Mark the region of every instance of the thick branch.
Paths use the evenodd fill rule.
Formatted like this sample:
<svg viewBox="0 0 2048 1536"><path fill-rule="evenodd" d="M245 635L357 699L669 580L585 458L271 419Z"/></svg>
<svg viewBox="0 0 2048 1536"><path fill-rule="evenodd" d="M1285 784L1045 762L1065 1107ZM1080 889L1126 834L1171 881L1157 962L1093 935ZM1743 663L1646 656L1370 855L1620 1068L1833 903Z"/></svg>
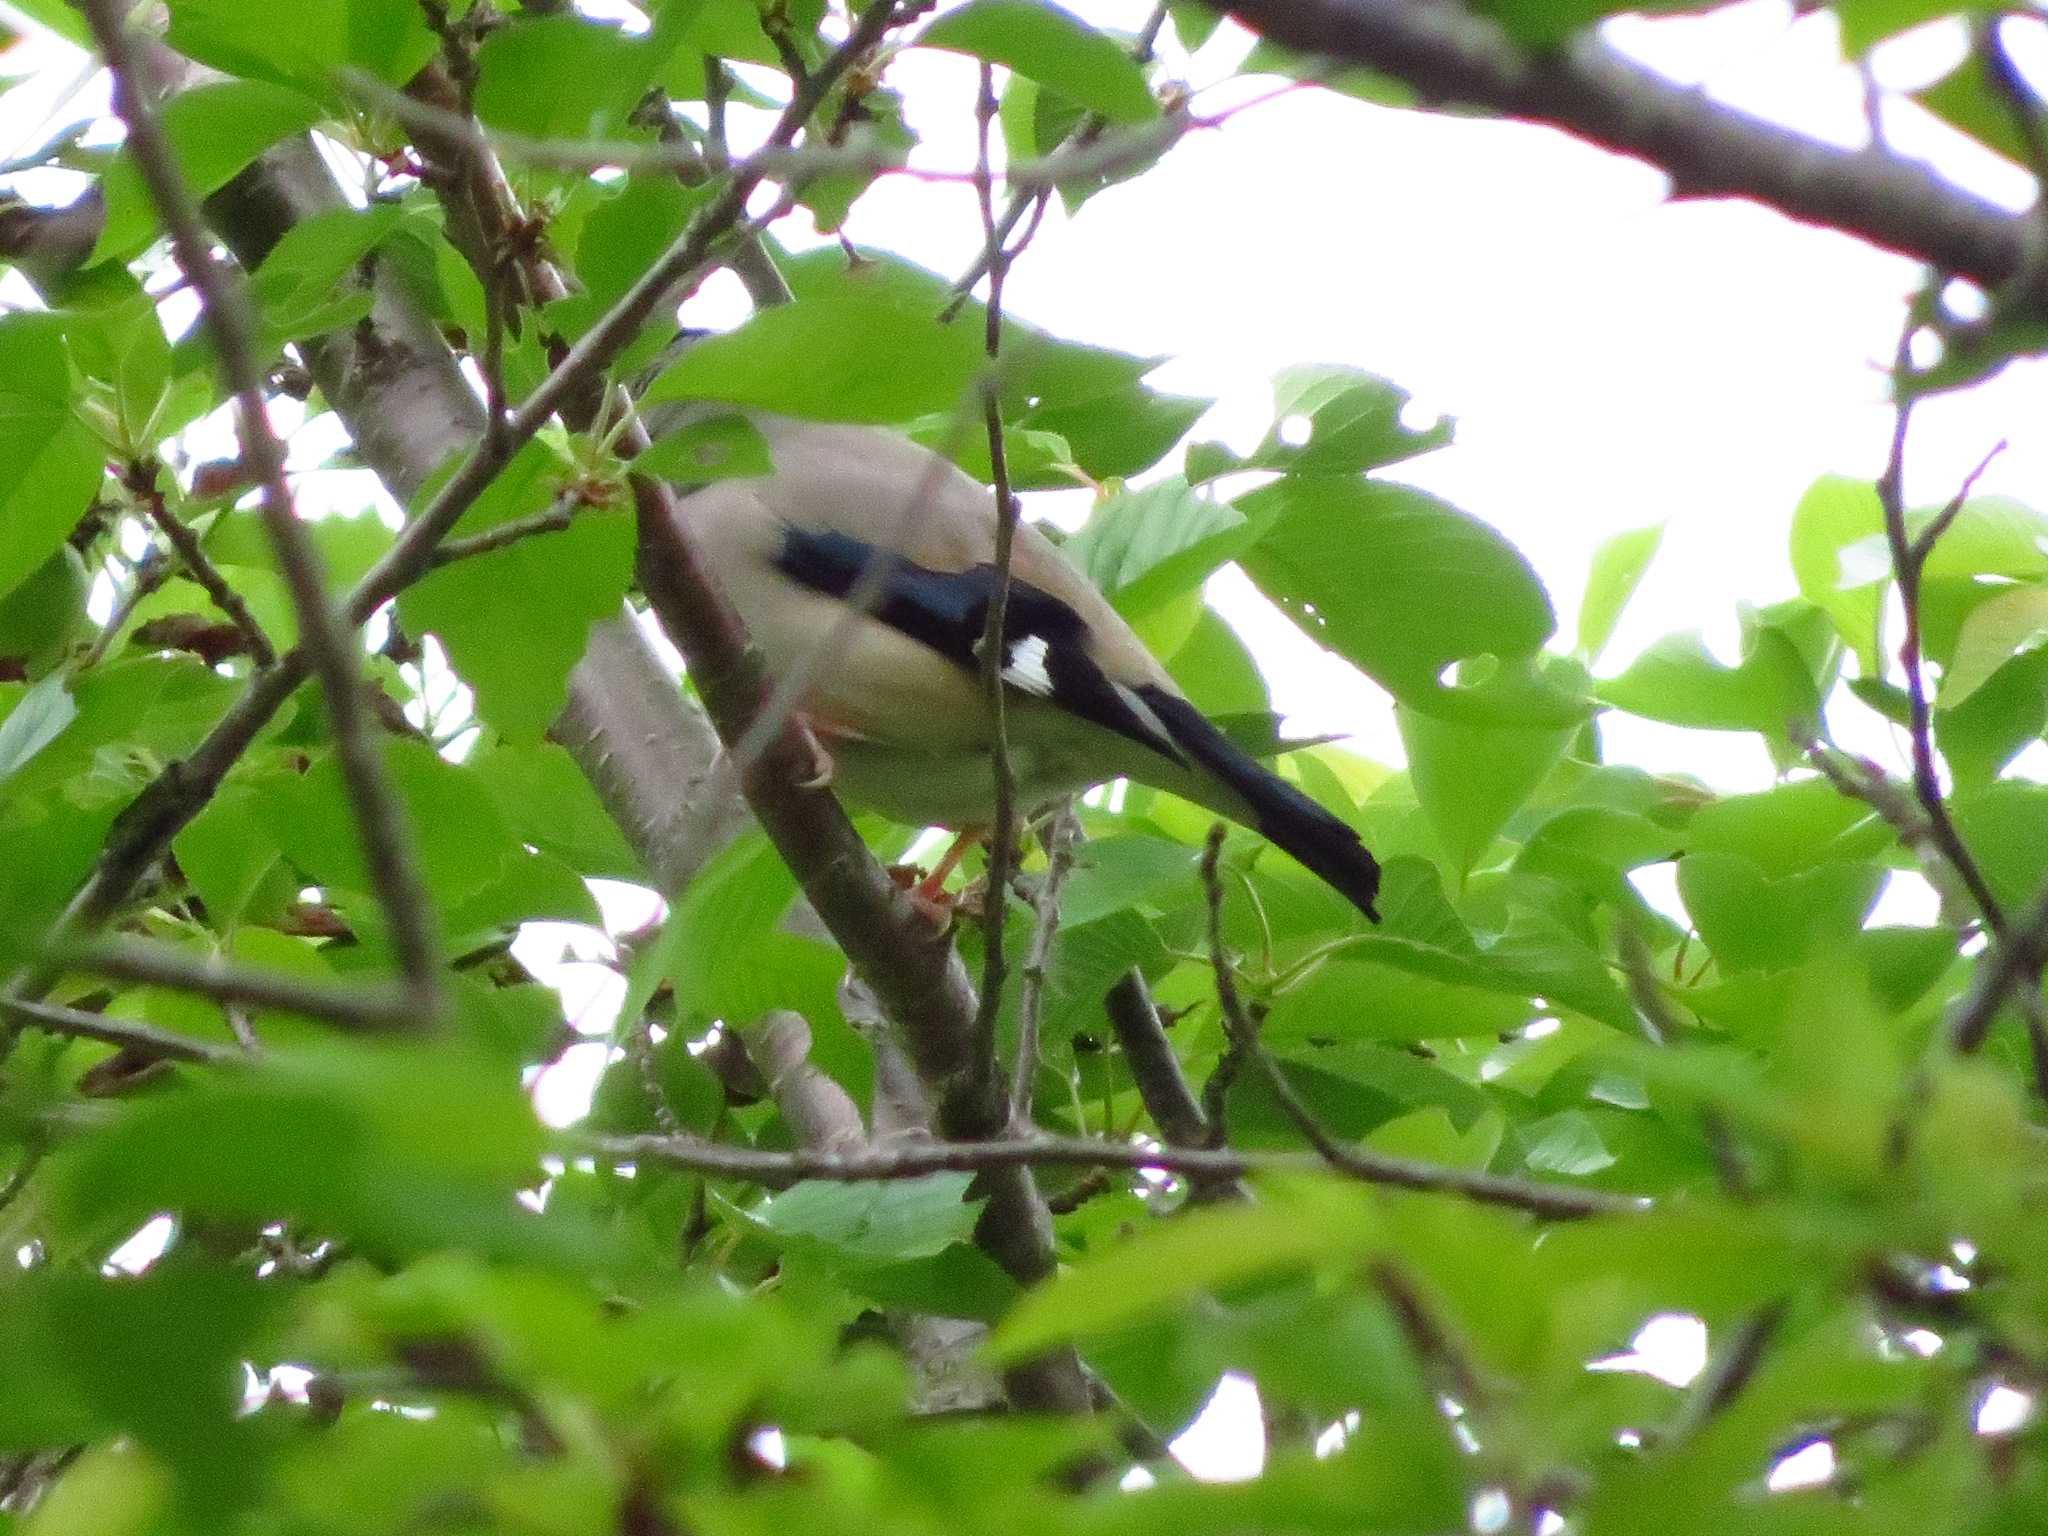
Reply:
<svg viewBox="0 0 2048 1536"><path fill-rule="evenodd" d="M1535 54L1518 47L1500 26L1459 6L1406 0L1210 0L1211 4L1278 43L1368 67L1406 81L1434 103L1468 105L1558 128L1666 171L1680 196L1734 196L1756 201L1802 221L1832 228L1994 288L2028 275L2037 251L2032 223L1950 184L1915 162L1878 151L1841 149L1731 108L1621 56L1589 29L1552 54Z"/></svg>

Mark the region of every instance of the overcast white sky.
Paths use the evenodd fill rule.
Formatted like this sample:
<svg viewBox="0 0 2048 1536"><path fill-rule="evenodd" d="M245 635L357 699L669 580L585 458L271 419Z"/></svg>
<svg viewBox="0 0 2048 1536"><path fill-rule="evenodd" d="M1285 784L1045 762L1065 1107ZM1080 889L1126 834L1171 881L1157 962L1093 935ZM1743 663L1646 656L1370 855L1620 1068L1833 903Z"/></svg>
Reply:
<svg viewBox="0 0 2048 1536"><path fill-rule="evenodd" d="M1073 337L1173 358L1154 382L1220 402L1197 432L1249 445L1270 421L1269 377L1292 362L1339 361L1386 375L1459 423L1454 446L1394 471L1497 525L1533 559L1569 625L1591 550L1616 530L1667 521L1665 548L1608 654L1609 672L1663 631L1700 626L1726 655L1734 644L1733 599L1791 595L1784 532L1798 494L1821 472L1877 473L1890 430L1882 372L1918 271L1912 263L1744 204L1667 202L1661 174L1543 129L1382 109L1305 90L1259 106L1183 143L1151 174L1096 196L1071 223L1053 220L1013 271L1007 292L1015 312ZM1611 41L1716 97L1839 143L1864 142L1863 90L1825 14L1796 21L1780 0L1755 0L1702 18L1612 23ZM2012 444L1981 484L2039 503L2048 484L2048 368L2036 362L1918 414L1908 494L1939 500L1999 437ZM1213 594L1268 662L1276 701L1299 730L1352 732L1373 755L1399 758L1383 695L1242 594L1242 578L1221 577ZM965 266L981 240L969 192L897 179L858 204L848 232L948 271ZM937 164L967 164L974 68L969 61L912 51L891 67ZM2030 180L1905 102L1887 112L1891 142L1986 196L2022 206ZM1875 61L1881 81L1903 89L1935 78L1962 50L1960 28L1939 25L1888 44ZM1611 749L1654 766L1703 767L1700 736L1611 719ZM1759 745L1733 737L1709 744L1707 770L1720 781L1761 782L1770 770ZM1185 67L1197 87L1221 79L1249 41L1229 26ZM1099 24L1136 28L1147 0L1088 0L1075 8ZM1227 86L1202 102L1205 108L1251 91Z"/></svg>

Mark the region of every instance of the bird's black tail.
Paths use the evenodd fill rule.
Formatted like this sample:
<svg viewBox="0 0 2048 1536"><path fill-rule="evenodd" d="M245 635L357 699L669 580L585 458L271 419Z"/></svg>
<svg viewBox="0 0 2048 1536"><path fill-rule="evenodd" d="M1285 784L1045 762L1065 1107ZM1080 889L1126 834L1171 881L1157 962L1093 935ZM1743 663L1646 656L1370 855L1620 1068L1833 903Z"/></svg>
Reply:
<svg viewBox="0 0 2048 1536"><path fill-rule="evenodd" d="M1355 830L1240 749L1186 699L1150 685L1134 690L1192 762L1219 780L1251 808L1253 828L1331 885L1374 922L1381 920L1374 904L1381 878L1380 867Z"/></svg>

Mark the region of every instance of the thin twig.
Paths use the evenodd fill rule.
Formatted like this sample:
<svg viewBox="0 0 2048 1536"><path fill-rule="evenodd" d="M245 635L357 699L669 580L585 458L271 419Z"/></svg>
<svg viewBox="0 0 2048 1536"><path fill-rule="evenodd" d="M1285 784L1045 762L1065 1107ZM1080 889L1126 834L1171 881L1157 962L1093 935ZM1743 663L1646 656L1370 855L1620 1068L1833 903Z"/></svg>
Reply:
<svg viewBox="0 0 2048 1536"><path fill-rule="evenodd" d="M1714 1351L1706 1370L1699 1375L1666 1438L1671 1443L1681 1443L1695 1437L1705 1426L1734 1403L1762 1363L1789 1309L1784 1300L1775 1300L1760 1307L1737 1327L1726 1343Z"/></svg>
<svg viewBox="0 0 2048 1536"><path fill-rule="evenodd" d="M1491 1395L1475 1363L1436 1314L1408 1274L1391 1259L1379 1259L1368 1266L1371 1278L1390 1308L1410 1348L1425 1370L1435 1369L1450 1396L1466 1411L1478 1409Z"/></svg>
<svg viewBox="0 0 2048 1536"><path fill-rule="evenodd" d="M509 417L504 431L472 452L350 593L344 606L350 623L361 624L380 606L430 571L433 551L514 454L628 346L665 292L706 275L723 262L716 251L728 233L742 239L758 234L794 204L790 192L756 218L738 222L760 174L742 165L719 197L703 209L666 253L583 336ZM148 785L120 818L89 879L68 906L59 931L74 936L95 929L115 912L179 831L209 802L226 775L285 701L312 675L311 657L303 644L254 677L248 688L194 750ZM18 998L48 987L48 975L32 966L11 979L4 995ZM859 36L872 46L889 6L877 4L863 15Z"/></svg>
<svg viewBox="0 0 2048 1536"><path fill-rule="evenodd" d="M162 1030L136 1021L112 1018L99 1013L28 1000L0 997L0 1013L41 1032L102 1042L160 1060L173 1060L216 1066L244 1064L248 1060L241 1050Z"/></svg>
<svg viewBox="0 0 2048 1536"><path fill-rule="evenodd" d="M2023 988L2038 988L2044 964L2048 964L2048 889L2044 889L2015 925L1978 960L1972 983L1949 1026L1949 1038L1954 1050L1968 1055L1981 1047L2004 1001Z"/></svg>
<svg viewBox="0 0 2048 1536"><path fill-rule="evenodd" d="M88 648L79 657L76 663L78 670L83 671L98 665L142 602L161 587L173 572L173 563L160 546L152 543L132 565L130 584L117 600L114 609Z"/></svg>
<svg viewBox="0 0 2048 1536"><path fill-rule="evenodd" d="M1942 912L1961 924L1974 901L1958 871L1938 843L1918 795L1892 778L1876 762L1853 756L1817 738L1803 743L1807 758L1840 794L1870 807L1914 857L1940 899Z"/></svg>
<svg viewBox="0 0 2048 1536"><path fill-rule="evenodd" d="M978 154L977 197L983 228L989 283L983 343L989 366L982 382L984 423L988 437L996 511L993 578L982 635L977 646L984 700L990 723L990 753L993 781L993 813L987 846L987 894L984 904L984 966L977 1024L978 1048L983 1059L993 1064L995 1031L1007 974L1005 946L1009 878L1016 855L1016 779L1009 749L1006 705L1007 621L1014 539L1020 509L1009 483L998 378L1002 328L1002 294L1010 257L1001 246L993 205L992 128L998 109L992 64L982 62L976 111Z"/></svg>
<svg viewBox="0 0 2048 1536"><path fill-rule="evenodd" d="M1930 836L1965 884L1994 935L2005 932L2006 917L1982 870L1965 845L1949 813L1936 764L1931 707L1923 671L1920 606L1921 578L1936 542L1959 514L1974 483L2005 444L1999 443L1964 481L1942 511L1915 537L1909 533L1903 488L1904 458L1914 398L1906 382L1910 364L1910 342L1918 324L1910 313L1899 341L1894 369L1898 397L1886 466L1876 484L1902 609L1904 630L1898 654L1906 684L1915 793L1928 819Z"/></svg>
<svg viewBox="0 0 2048 1536"><path fill-rule="evenodd" d="M1059 896L1073 864L1078 822L1070 801L1055 810L1045 834L1048 863L1035 900L1035 928L1022 973L1018 1035L1010 1096L1012 1125L1021 1135L1032 1126L1033 1091L1040 1062L1040 1033L1044 994L1059 924Z"/></svg>
<svg viewBox="0 0 2048 1536"><path fill-rule="evenodd" d="M448 539L430 552L429 565L436 569L449 564L491 553L536 535L562 531L570 528L579 498L572 493L560 497L544 511L498 525L480 534L460 539Z"/></svg>
<svg viewBox="0 0 2048 1536"><path fill-rule="evenodd" d="M406 1029L419 1025L407 996L382 987L350 987L236 965L179 948L128 939L107 939L56 954L52 962L66 969L126 982L200 994L226 1004L287 1011L352 1029L369 1030Z"/></svg>
<svg viewBox="0 0 2048 1536"><path fill-rule="evenodd" d="M1209 944L1219 1003L1228 1037L1260 1075L1285 1115L1324 1162L1346 1175L1373 1182L1404 1182L1390 1175L1393 1168L1410 1166L1405 1161L1343 1143L1320 1124L1259 1040L1257 1029L1244 1006L1224 944L1222 924L1223 888L1219 865L1226 829L1220 821L1212 828L1200 867L1208 898ZM1592 1196L1602 1209L1632 1208L1637 1202L1624 1199L1616 1206L1608 1203L1608 1196Z"/></svg>
<svg viewBox="0 0 2048 1536"><path fill-rule="evenodd" d="M1038 185L1017 186L999 221L995 248L999 251L1029 213L1034 218L1042 217L1057 182L1048 180ZM1108 126L1108 119L1092 112L1082 117L1047 159L1055 158L1070 148L1082 151L1094 143ZM1168 6L1157 4L1139 33L1132 50L1133 61L1142 67L1153 59L1161 30L1168 18ZM974 265L953 282L954 300L944 313L949 319L990 269L992 253L986 242Z"/></svg>
<svg viewBox="0 0 2048 1536"><path fill-rule="evenodd" d="M943 1172L979 1173L1004 1168L1043 1166L1128 1168L1228 1180L1264 1173L1330 1171L1329 1162L1311 1154L1166 1147L1079 1138L1034 1137L972 1141L907 1141L836 1154L807 1151L775 1151L682 1137L639 1136L591 1139L577 1143L586 1153L612 1161L653 1163L748 1183L782 1185L807 1179L849 1183L901 1181ZM1361 1181L1449 1195L1511 1208L1553 1220L1636 1214L1650 1208L1646 1200L1392 1157L1375 1157L1337 1171Z"/></svg>
<svg viewBox="0 0 2048 1536"><path fill-rule="evenodd" d="M416 866L400 808L385 779L382 757L363 701L356 647L327 598L324 560L294 510L285 472L285 449L268 420L255 316L240 285L214 256L192 193L145 91L122 0L81 0L87 21L112 76L114 109L127 127L130 154L165 229L175 259L197 294L225 384L236 401L242 461L259 489L261 513L296 610L303 648L321 682L340 766L364 848L370 880L391 930L393 949L421 1023L430 1023L439 1011L437 935L429 895Z"/></svg>
<svg viewBox="0 0 2048 1536"><path fill-rule="evenodd" d="M162 467L150 460L136 460L125 467L123 482L178 555L186 571L242 635L245 648L256 667L270 667L278 659L275 647L239 592L228 581L206 553L194 531L172 511L157 482Z"/></svg>

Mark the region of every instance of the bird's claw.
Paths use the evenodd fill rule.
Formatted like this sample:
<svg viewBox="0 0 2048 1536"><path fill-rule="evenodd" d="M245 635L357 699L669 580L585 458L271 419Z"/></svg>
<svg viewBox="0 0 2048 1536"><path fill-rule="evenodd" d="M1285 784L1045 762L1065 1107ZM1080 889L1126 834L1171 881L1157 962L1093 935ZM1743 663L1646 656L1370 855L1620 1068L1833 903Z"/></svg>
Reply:
<svg viewBox="0 0 2048 1536"><path fill-rule="evenodd" d="M815 732L805 724L800 733L811 759L807 775L796 781L796 787L806 790L821 790L829 787L836 779L836 762Z"/></svg>

